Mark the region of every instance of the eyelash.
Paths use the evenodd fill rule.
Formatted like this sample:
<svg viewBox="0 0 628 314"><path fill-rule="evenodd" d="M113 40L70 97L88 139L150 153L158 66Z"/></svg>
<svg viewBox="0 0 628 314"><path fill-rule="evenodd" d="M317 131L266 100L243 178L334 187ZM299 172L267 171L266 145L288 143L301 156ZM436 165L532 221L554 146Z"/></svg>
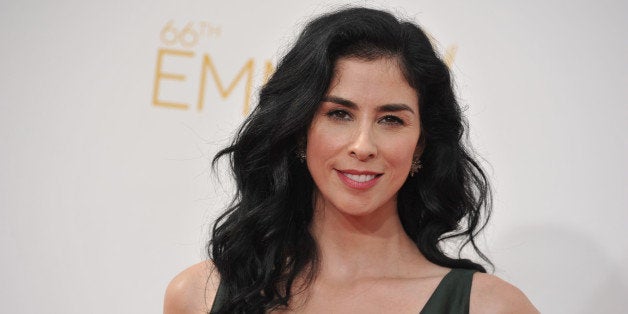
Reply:
<svg viewBox="0 0 628 314"><path fill-rule="evenodd" d="M401 125L401 126L405 125L405 122L400 118L396 116L392 115L386 115L380 119L380 121L384 121L384 123L392 125Z"/></svg>
<svg viewBox="0 0 628 314"><path fill-rule="evenodd" d="M341 110L335 109L337 110L331 110L325 114L332 119L340 121L349 121L351 118L351 114L345 110ZM392 115L387 115L379 119L379 121L387 125L393 125L391 126L397 125L401 126L405 125L404 120L399 117Z"/></svg>
<svg viewBox="0 0 628 314"><path fill-rule="evenodd" d="M327 116L335 120L346 121L348 121L350 118L350 114L347 112L343 110L331 110L325 114Z"/></svg>

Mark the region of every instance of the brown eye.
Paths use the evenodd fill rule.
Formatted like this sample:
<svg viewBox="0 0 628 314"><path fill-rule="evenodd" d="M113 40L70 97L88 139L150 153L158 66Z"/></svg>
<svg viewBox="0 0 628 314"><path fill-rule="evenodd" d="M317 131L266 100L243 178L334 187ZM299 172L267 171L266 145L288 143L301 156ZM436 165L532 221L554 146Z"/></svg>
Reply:
<svg viewBox="0 0 628 314"><path fill-rule="evenodd" d="M396 116L392 115L388 115L381 118L380 121L381 122L385 124L392 125L405 125L404 121L400 118Z"/></svg>
<svg viewBox="0 0 628 314"><path fill-rule="evenodd" d="M351 119L351 117L349 113L343 110L330 110L326 115L331 118L334 119L343 121L347 121Z"/></svg>

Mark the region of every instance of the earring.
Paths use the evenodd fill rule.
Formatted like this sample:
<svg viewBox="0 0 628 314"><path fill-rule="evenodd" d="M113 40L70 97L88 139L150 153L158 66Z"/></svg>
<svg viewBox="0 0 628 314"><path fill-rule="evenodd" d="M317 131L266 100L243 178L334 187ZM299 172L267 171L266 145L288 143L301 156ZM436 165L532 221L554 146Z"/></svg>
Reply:
<svg viewBox="0 0 628 314"><path fill-rule="evenodd" d="M304 163L306 160L305 144L305 140L303 139L302 139L298 141L296 151L295 153L297 158L298 158L301 163Z"/></svg>
<svg viewBox="0 0 628 314"><path fill-rule="evenodd" d="M414 157L416 158L413 158L410 170L410 173L409 173L411 177L415 177L413 176L420 170L418 169L422 169L423 166L419 157Z"/></svg>
<svg viewBox="0 0 628 314"><path fill-rule="evenodd" d="M306 161L306 154L304 149L299 148L296 152L296 155L300 162L303 163Z"/></svg>

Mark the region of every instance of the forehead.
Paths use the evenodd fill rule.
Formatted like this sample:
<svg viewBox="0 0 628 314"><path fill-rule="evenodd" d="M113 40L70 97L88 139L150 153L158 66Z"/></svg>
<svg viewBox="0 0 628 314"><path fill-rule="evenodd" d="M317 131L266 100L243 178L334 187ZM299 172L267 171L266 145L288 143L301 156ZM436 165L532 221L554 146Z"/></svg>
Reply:
<svg viewBox="0 0 628 314"><path fill-rule="evenodd" d="M350 57L342 57L336 60L334 66L334 74L333 78L337 78L337 76L343 73L356 73L363 72L360 74L365 74L365 72L378 72L381 74L388 72L398 72L403 78L403 72L400 60L394 56L384 56L373 59L367 59L349 56ZM404 76L404 81L406 81Z"/></svg>
<svg viewBox="0 0 628 314"><path fill-rule="evenodd" d="M407 81L398 59L394 57L385 57L372 60L367 60L349 57L337 59L334 69L334 74L327 92L327 96L336 96L349 99L359 104L371 104L380 105L386 103L404 103L410 106L415 106L418 110L418 93Z"/></svg>

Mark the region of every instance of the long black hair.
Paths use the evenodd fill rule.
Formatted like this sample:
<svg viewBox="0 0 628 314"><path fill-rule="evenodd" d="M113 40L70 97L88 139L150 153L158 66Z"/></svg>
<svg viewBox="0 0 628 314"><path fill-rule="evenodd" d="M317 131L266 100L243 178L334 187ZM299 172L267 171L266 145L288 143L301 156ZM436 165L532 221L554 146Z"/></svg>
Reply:
<svg viewBox="0 0 628 314"><path fill-rule="evenodd" d="M425 33L414 23L399 20L389 13L367 8L348 8L318 17L307 24L294 45L279 63L275 72L260 92L259 102L238 131L232 144L217 153L213 161L214 167L221 157L228 157L236 185L236 193L226 212L214 224L208 249L229 300L216 311L222 313L260 313L289 304L296 276L310 282L316 274L317 246L309 229L313 216L313 194L315 186L305 164L298 160L297 153L314 115L329 86L337 58L353 57L371 60L383 57L397 58L408 82L418 93L422 132L420 143L424 148L421 158L424 167L414 177L409 177L398 193L398 212L405 231L429 261L446 267L475 269L484 272L484 267L470 260L448 256L441 246L442 240L453 237L463 239L465 245L470 244L484 261L490 263L477 247L473 238L485 225L490 213L490 190L487 178L479 165L472 157L465 145L465 121L455 97L448 68L437 55Z"/></svg>

